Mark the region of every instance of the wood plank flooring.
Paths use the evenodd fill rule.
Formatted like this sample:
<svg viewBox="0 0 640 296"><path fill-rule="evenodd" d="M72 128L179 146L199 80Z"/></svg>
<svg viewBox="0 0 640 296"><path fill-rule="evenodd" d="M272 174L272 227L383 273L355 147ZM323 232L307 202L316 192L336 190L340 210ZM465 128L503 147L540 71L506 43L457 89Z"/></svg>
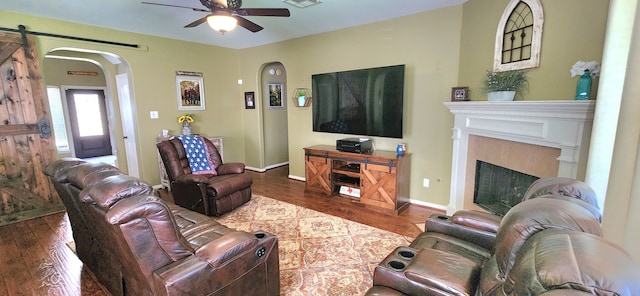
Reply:
<svg viewBox="0 0 640 296"><path fill-rule="evenodd" d="M27 295L108 295L91 274L82 264L65 243L72 241L71 229L66 213L60 213L0 227L0 296ZM421 232L415 224L424 222L428 216L439 211L420 206L412 205L397 216L386 215L366 207L348 198L323 196L304 193L304 182L288 179L288 165L262 173L248 172L254 177L253 193L262 195L305 207L404 235L413 237Z"/></svg>

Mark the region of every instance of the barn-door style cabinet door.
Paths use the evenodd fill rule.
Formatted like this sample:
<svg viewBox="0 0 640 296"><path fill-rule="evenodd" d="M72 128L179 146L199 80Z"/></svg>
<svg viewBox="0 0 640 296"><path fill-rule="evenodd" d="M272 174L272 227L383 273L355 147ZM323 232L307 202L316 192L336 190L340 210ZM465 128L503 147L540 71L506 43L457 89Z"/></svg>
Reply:
<svg viewBox="0 0 640 296"><path fill-rule="evenodd" d="M3 198L0 204L0 225L48 214L65 209L56 192L42 170L53 159L55 148L51 134L50 119L46 102L42 76L33 36L0 32L0 187Z"/></svg>

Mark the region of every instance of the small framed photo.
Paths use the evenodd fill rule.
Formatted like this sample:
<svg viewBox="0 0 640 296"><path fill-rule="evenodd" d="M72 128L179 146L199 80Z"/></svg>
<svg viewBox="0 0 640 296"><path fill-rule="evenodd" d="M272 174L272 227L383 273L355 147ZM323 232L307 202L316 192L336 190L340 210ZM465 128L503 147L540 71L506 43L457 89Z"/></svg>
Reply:
<svg viewBox="0 0 640 296"><path fill-rule="evenodd" d="M469 101L469 87L453 87L452 90L451 97L451 101Z"/></svg>
<svg viewBox="0 0 640 296"><path fill-rule="evenodd" d="M268 94L267 98L268 102L266 104L268 108L284 108L285 101L284 98L285 97L284 90L284 83L267 83L267 89L266 93Z"/></svg>
<svg viewBox="0 0 640 296"><path fill-rule="evenodd" d="M255 93L253 92L246 92L244 93L245 109L255 109Z"/></svg>
<svg viewBox="0 0 640 296"><path fill-rule="evenodd" d="M203 77L191 76L176 76L177 102L178 100L178 110L205 110L205 102L203 81Z"/></svg>

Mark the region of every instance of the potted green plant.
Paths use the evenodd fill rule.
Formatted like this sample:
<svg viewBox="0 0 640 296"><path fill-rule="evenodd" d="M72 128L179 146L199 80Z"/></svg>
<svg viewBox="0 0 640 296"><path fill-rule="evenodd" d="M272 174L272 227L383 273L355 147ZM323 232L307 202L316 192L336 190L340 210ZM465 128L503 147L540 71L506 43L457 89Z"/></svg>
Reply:
<svg viewBox="0 0 640 296"><path fill-rule="evenodd" d="M509 71L497 72L486 71L485 78L482 89L484 93L486 93L489 101L510 101L518 94L522 95L528 88L527 72L523 70L513 70Z"/></svg>
<svg viewBox="0 0 640 296"><path fill-rule="evenodd" d="M306 93L304 89L298 89L297 95L298 97L298 106L305 106L306 100Z"/></svg>

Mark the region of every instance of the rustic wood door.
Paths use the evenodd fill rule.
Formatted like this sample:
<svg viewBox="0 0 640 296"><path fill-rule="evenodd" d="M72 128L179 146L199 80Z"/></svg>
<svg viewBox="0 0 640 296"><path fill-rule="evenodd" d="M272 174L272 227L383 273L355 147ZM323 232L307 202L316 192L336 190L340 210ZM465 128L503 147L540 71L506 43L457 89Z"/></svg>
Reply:
<svg viewBox="0 0 640 296"><path fill-rule="evenodd" d="M305 164L305 175L306 179L305 188L306 191L323 193L327 195L331 195L332 191L330 178L329 177L331 169L331 164L329 159L325 157L309 156L305 156L306 159Z"/></svg>
<svg viewBox="0 0 640 296"><path fill-rule="evenodd" d="M23 37L20 33L0 33L0 193L0 225L44 215L64 209L52 185L44 174L42 169L53 159L54 151L53 141L50 137L50 118L46 106L45 94L34 39L31 35Z"/></svg>
<svg viewBox="0 0 640 296"><path fill-rule="evenodd" d="M395 210L396 208L396 192L397 188L396 181L397 178L396 167L391 167L387 165L368 164L367 166L361 166L361 173L362 177L361 184L362 188L360 201L364 203L373 205L384 208Z"/></svg>

